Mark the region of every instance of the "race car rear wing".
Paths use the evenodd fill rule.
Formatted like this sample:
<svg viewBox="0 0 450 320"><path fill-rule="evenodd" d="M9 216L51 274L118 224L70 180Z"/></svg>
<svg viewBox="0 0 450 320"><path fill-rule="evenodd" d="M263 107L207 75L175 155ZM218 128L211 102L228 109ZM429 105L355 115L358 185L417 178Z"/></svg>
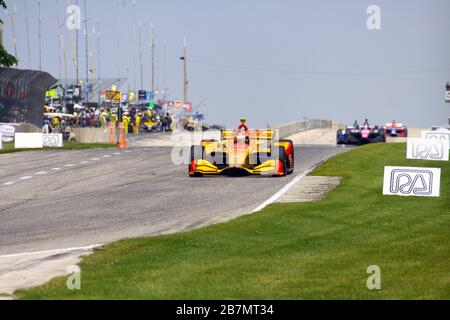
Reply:
<svg viewBox="0 0 450 320"><path fill-rule="evenodd" d="M249 130L250 138L252 140L265 140L270 141L274 139L275 135L274 131L272 130ZM235 138L235 132L237 131L231 130L222 130L221 133L222 139L223 141L232 140Z"/></svg>

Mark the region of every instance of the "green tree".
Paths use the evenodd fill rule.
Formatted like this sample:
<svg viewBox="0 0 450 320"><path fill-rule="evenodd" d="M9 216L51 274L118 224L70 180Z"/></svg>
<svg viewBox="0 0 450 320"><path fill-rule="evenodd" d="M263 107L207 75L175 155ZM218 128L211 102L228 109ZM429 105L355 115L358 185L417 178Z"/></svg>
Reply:
<svg viewBox="0 0 450 320"><path fill-rule="evenodd" d="M0 67L10 67L16 65L17 65L18 61L17 58L7 52L2 43L0 43ZM2 7L5 11L7 8L6 4L4 0L0 0L0 7ZM0 18L0 24L3 24L3 22Z"/></svg>

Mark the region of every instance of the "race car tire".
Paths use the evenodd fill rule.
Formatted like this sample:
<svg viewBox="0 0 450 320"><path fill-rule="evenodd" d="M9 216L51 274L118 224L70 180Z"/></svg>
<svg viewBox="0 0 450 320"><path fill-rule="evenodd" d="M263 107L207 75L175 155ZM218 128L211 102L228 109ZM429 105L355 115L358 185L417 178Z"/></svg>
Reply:
<svg viewBox="0 0 450 320"><path fill-rule="evenodd" d="M295 167L295 153L294 144L292 140L280 140L280 142L287 143L289 143L290 147L290 154L287 154L285 151L286 156L287 166L287 175L289 175L293 174Z"/></svg>
<svg viewBox="0 0 450 320"><path fill-rule="evenodd" d="M278 154L276 155L272 152L272 156L278 156L273 160L281 161L283 168L283 173L284 174L280 175L275 174L274 176L279 177L283 177L287 176L288 173L287 168L288 168L287 163L288 161L286 155L286 151L284 147L280 146L279 148L278 146Z"/></svg>
<svg viewBox="0 0 450 320"><path fill-rule="evenodd" d="M226 165L227 163L227 154L223 152L219 152L210 155L204 160L206 160L212 163L217 166Z"/></svg>
<svg viewBox="0 0 450 320"><path fill-rule="evenodd" d="M188 173L190 177L202 177L203 175L199 173L191 174L191 163L196 160L202 160L203 158L204 152L204 148L201 146L191 146L190 160L189 162L188 169Z"/></svg>

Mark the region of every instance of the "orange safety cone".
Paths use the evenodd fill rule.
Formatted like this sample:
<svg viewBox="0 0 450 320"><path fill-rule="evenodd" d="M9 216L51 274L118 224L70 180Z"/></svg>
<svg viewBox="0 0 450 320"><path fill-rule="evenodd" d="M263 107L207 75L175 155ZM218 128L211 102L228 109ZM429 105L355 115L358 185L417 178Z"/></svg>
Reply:
<svg viewBox="0 0 450 320"><path fill-rule="evenodd" d="M110 132L110 144L115 144L115 142L114 131L115 127L113 123L111 123L109 124Z"/></svg>
<svg viewBox="0 0 450 320"><path fill-rule="evenodd" d="M126 139L124 132L124 125L122 121L119 125L119 147L120 149L124 149L127 148L127 144Z"/></svg>

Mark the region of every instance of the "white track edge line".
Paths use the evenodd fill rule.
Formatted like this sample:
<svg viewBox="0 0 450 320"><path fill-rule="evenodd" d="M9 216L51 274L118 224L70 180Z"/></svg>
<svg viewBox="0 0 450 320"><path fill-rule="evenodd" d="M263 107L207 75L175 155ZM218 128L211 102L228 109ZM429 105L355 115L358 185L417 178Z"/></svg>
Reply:
<svg viewBox="0 0 450 320"><path fill-rule="evenodd" d="M13 258L29 256L36 255L52 254L65 253L73 251L90 250L104 246L105 245L98 244L97 245L93 245L84 247L76 247L72 248L60 249L44 251L30 252L14 254L0 256L0 259L5 258Z"/></svg>
<svg viewBox="0 0 450 320"><path fill-rule="evenodd" d="M314 166L298 175L289 183L274 195L259 206L254 210L250 213L256 213L262 210L268 206L274 203L290 190L293 186L299 182L309 174L333 157L334 156L329 156L320 161L314 165Z"/></svg>

